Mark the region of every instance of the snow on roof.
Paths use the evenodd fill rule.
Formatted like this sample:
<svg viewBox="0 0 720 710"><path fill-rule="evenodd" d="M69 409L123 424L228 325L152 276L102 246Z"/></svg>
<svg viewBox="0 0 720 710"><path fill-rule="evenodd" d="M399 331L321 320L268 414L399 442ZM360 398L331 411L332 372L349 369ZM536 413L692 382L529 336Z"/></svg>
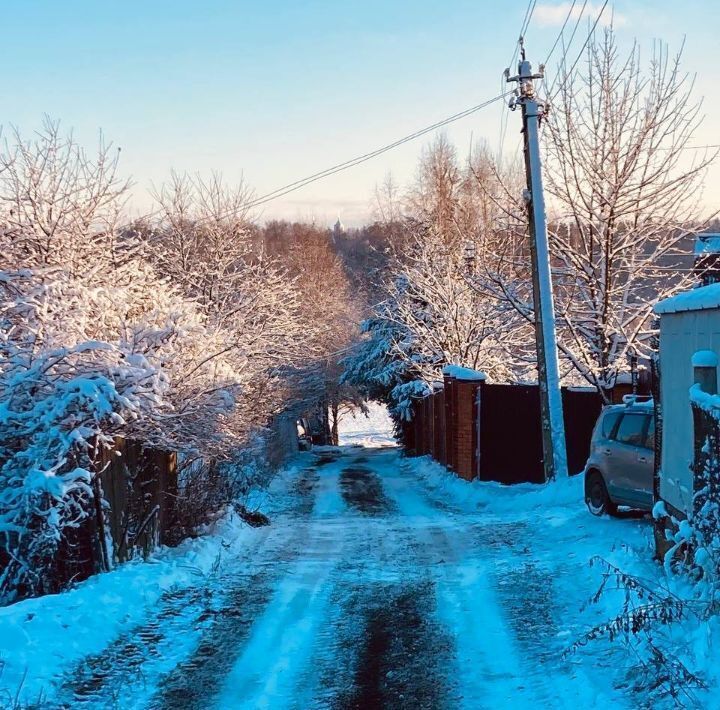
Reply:
<svg viewBox="0 0 720 710"><path fill-rule="evenodd" d="M662 300L655 305L654 310L655 314L664 314L720 308L720 283L716 283L704 286L680 293L672 297Z"/></svg>
<svg viewBox="0 0 720 710"><path fill-rule="evenodd" d="M703 234L698 234L696 240L694 250L695 255L698 256L709 254L720 254L720 233L705 233Z"/></svg>
<svg viewBox="0 0 720 710"><path fill-rule="evenodd" d="M692 367L702 368L703 367L717 367L718 363L718 357L716 353L711 350L700 350L693 354L691 361Z"/></svg>
<svg viewBox="0 0 720 710"><path fill-rule="evenodd" d="M443 369L443 375L459 380L472 381L482 381L487 379L485 373L456 365L446 365Z"/></svg>

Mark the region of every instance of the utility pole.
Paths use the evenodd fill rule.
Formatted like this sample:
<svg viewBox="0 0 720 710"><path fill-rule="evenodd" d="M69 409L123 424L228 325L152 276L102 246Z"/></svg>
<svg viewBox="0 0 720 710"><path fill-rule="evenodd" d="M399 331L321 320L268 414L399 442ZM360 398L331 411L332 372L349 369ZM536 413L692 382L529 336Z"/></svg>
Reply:
<svg viewBox="0 0 720 710"><path fill-rule="evenodd" d="M539 124L545 112L545 105L539 101L535 92L534 80L543 78L543 66L538 74L533 74L531 63L526 60L525 51L521 37L521 50L517 76L509 77L510 70L506 69L507 82L517 82L518 88L510 102L510 107L513 111L519 105L522 111L527 190L524 194L528 210L531 252L537 362L540 396L545 480L567 477L568 473L565 434L559 372L552 283L539 142Z"/></svg>

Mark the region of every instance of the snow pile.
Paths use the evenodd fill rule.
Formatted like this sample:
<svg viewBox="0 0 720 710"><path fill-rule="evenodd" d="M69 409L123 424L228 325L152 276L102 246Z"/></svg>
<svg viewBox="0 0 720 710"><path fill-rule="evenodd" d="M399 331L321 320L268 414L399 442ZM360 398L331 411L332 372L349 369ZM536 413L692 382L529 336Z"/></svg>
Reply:
<svg viewBox="0 0 720 710"><path fill-rule="evenodd" d="M42 695L52 697L51 681L58 677L58 667L69 667L86 656L102 652L117 637L145 620L165 593L199 586L218 572L226 562L243 556L254 541L262 537L266 528L251 528L229 509L225 516L205 531L202 537L185 540L177 548L160 548L146 561L131 561L110 572L94 576L66 592L28 599L0 609L0 699L5 692L12 697L19 688L23 702L32 702ZM262 503L264 513L272 513L282 509L286 484L296 476L297 468L289 466L276 476L267 491L254 490L247 501L249 508Z"/></svg>
<svg viewBox="0 0 720 710"><path fill-rule="evenodd" d="M692 367L717 367L718 363L718 356L713 350L701 350L694 353L691 360Z"/></svg>
<svg viewBox="0 0 720 710"><path fill-rule="evenodd" d="M680 293L672 297L661 301L655 305L654 310L655 314L668 314L687 311L720 308L720 284L711 284Z"/></svg>
<svg viewBox="0 0 720 710"><path fill-rule="evenodd" d="M720 417L720 395L707 393L702 388L700 384L695 384L689 389L690 401L704 410L716 417Z"/></svg>
<svg viewBox="0 0 720 710"><path fill-rule="evenodd" d="M393 423L386 406L376 402L369 402L368 407L368 413L364 414L358 411L345 414L341 417L339 424L339 445L349 445L364 446L372 448L397 445L393 433Z"/></svg>
<svg viewBox="0 0 720 710"><path fill-rule="evenodd" d="M432 490L439 499L451 498L456 504L460 504L464 510L470 511L485 510L494 514L513 512L521 505L527 509L558 508L569 506L573 509L580 507L584 510L583 495L583 476L576 476L540 485L530 483L518 484L510 486L494 482L475 480L471 482L466 481L449 472L445 467L428 456L413 459L413 467L421 476L426 485Z"/></svg>

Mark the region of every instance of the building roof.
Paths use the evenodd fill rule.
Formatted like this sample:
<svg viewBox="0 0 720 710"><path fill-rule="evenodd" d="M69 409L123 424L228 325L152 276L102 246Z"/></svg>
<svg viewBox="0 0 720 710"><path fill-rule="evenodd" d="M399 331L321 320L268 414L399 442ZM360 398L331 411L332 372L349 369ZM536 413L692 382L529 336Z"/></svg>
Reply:
<svg viewBox="0 0 720 710"><path fill-rule="evenodd" d="M710 254L720 254L720 233L703 233L697 235L694 250L695 257Z"/></svg>
<svg viewBox="0 0 720 710"><path fill-rule="evenodd" d="M672 297L663 300L657 303L654 308L654 312L661 315L664 314L713 309L720 309L720 282L708 285L682 292Z"/></svg>

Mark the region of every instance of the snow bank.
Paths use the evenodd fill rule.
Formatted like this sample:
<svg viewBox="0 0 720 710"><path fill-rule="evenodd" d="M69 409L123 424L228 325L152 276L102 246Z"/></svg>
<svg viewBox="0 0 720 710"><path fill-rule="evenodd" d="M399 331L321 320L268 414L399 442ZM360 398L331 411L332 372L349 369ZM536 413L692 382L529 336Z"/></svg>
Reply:
<svg viewBox="0 0 720 710"><path fill-rule="evenodd" d="M574 510L584 509L583 476L577 476L540 485L528 483L509 486L494 482L476 481L468 482L451 473L443 466L428 456L412 460L417 463L415 469L421 476L430 489L443 499L450 498L464 509L470 511L487 508L489 513L503 513L516 511L520 508L559 508L566 506Z"/></svg>

